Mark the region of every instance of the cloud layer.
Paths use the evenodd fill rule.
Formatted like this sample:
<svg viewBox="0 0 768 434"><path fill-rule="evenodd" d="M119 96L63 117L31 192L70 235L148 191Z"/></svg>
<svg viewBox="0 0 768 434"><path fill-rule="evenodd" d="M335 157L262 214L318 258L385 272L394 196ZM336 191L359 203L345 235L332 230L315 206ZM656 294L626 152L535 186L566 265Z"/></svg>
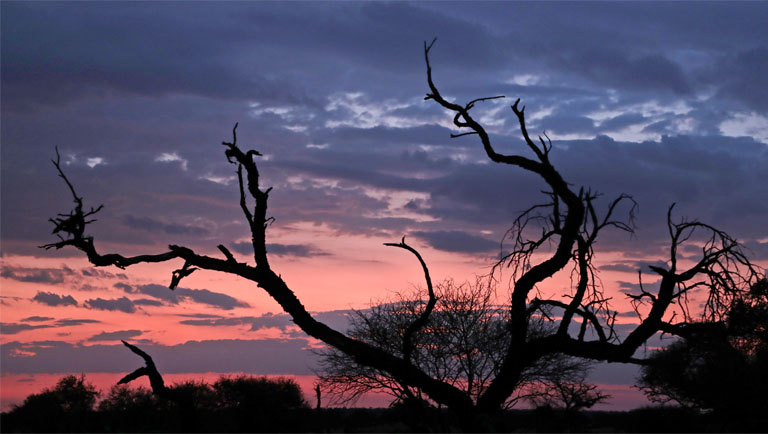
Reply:
<svg viewBox="0 0 768 434"><path fill-rule="evenodd" d="M191 341L177 345L140 344L141 348L149 354L163 373L208 372L243 372L257 374L286 374L305 375L312 374L312 354L306 350L308 342L304 339L283 340L279 339L251 340L228 340ZM119 342L111 344L76 345L61 341L48 341L24 343L14 341L0 345L0 359L5 373L58 373L81 372L131 372L144 363L140 358L136 357ZM89 341L112 341L135 336L137 331L126 330L93 336Z"/></svg>
<svg viewBox="0 0 768 434"><path fill-rule="evenodd" d="M473 137L448 140L450 118L420 97L426 91L420 48L422 39L440 36L432 57L436 80L445 93L460 101L498 93L525 99L531 132L549 131L556 143L552 158L570 182L613 194L620 190L640 197L642 227L656 228L660 210L677 201L685 214L742 231L738 237L755 239L766 211L764 186L768 132L766 82L755 75L768 60L768 49L753 32L762 32L766 10L754 4L691 6L669 4L592 6L588 5L502 4L445 6L403 3L341 4L293 9L281 4L191 5L181 20L169 5L51 5L16 3L3 6L3 218L5 252L30 252L29 246L49 241L40 225L29 225L30 218L54 214L64 206L45 155L60 143L71 175L88 200L108 204L95 232L99 240L141 246L164 240L195 245L224 242L247 254L246 233L236 203L233 172L215 148L236 120L243 138L270 157L262 163L265 179L275 187L271 209L281 226L301 221L327 225L341 233L389 234L417 233L435 249L472 254L487 251L499 240L514 213L531 205L543 184L506 167L490 167ZM476 109L501 152L525 152L508 106L511 100L491 102ZM273 255L308 257L328 253L307 243L272 243ZM9 278L33 281L59 279L54 269L18 276L4 270ZM540 17L545 17L552 32L538 32ZM507 16L521 17L512 28L501 22ZM160 122L146 110L149 105L167 121ZM712 39L711 26L718 27L718 39ZM215 31L222 26L235 30L231 33Z"/></svg>

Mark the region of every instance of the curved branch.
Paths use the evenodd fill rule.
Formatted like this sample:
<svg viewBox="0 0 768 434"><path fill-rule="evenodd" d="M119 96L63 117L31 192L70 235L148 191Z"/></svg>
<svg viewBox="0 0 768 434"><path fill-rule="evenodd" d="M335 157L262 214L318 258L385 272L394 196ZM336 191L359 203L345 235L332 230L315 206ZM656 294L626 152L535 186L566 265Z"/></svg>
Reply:
<svg viewBox="0 0 768 434"><path fill-rule="evenodd" d="M384 243L385 246L396 247L407 250L414 254L421 264L424 273L428 291L428 301L426 307L419 317L410 324L406 329L403 335L403 345L402 349L404 358L406 362L410 362L413 349L412 339L413 335L423 328L427 323L432 312L436 304L437 299L434 292L432 283L427 265L417 250L405 243L405 237L404 235L400 243Z"/></svg>
<svg viewBox="0 0 768 434"><path fill-rule="evenodd" d="M548 157L548 151L542 140L542 150L537 146L530 137L527 131L525 120L525 105L521 109L517 108L520 101L519 97L511 107L518 120L523 137L526 143L534 152L542 163L549 164Z"/></svg>
<svg viewBox="0 0 768 434"><path fill-rule="evenodd" d="M488 135L484 128L470 116L469 111L478 100L474 100L465 106L447 101L440 93L433 81L432 75L432 71L429 59L429 52L436 41L436 37L429 45L424 41L424 53L427 70L427 79L430 92L426 95L425 100L431 99L435 101L444 108L456 112L454 119L454 124L460 128L471 128L473 132L456 135L457 138L462 135L477 134L480 138L484 148L489 158L495 162L516 165L525 169L533 171L536 173L541 173L541 163L529 159L518 155L505 155L497 153L492 146ZM492 99L501 97L492 97Z"/></svg>
<svg viewBox="0 0 768 434"><path fill-rule="evenodd" d="M557 300L546 300L535 298L528 309L529 314L533 313L542 306L552 306L564 309L580 316L586 321L592 323L594 329L597 334L600 341L606 342L608 341L607 337L599 320L595 314L585 309L575 309L570 305ZM558 332L558 336L562 333Z"/></svg>

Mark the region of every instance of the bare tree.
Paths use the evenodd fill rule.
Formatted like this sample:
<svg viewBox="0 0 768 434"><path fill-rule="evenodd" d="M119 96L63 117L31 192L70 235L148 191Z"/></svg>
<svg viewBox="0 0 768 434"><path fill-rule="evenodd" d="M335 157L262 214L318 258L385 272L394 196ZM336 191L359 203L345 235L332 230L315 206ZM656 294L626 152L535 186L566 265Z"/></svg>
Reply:
<svg viewBox="0 0 768 434"><path fill-rule="evenodd" d="M462 390L475 402L482 394L496 375L507 351L506 344L509 340L508 309L503 305L496 304L496 280L477 276L475 282L457 283L449 279L438 284L434 291L435 306L421 332L412 337L411 361L427 374ZM595 395L594 386L586 383L586 375L590 365L587 361L559 354L553 354L538 360L525 370L513 395L505 403L505 408L524 401L568 407L570 403L591 401ZM320 357L319 382L322 389L332 396L335 404L349 404L370 391L382 391L394 397L396 403L410 400L429 401L430 397L420 389L404 384L387 372L372 367L359 365L352 357L330 346L317 352ZM364 310L354 311L350 321L349 335L395 355L402 355L404 339L409 326L426 310L425 291L418 288L411 292L399 293ZM551 332L555 325L552 319L539 314L530 320L531 334L542 335Z"/></svg>
<svg viewBox="0 0 768 434"><path fill-rule="evenodd" d="M525 390L525 400L531 403L536 407L547 407L558 408L571 412L590 408L599 403L606 401L611 396L598 390L598 385L590 384L585 381L589 366L582 367L575 365L573 369L553 373L547 382L532 383L529 390Z"/></svg>
<svg viewBox="0 0 768 434"><path fill-rule="evenodd" d="M447 100L434 84L429 56L434 41L424 46L429 92L426 97L454 114L453 122L462 132L451 137L476 135L490 161L533 173L543 180L548 190L545 203L532 207L517 219L509 235L513 245L510 252L497 267L511 267L513 274L506 326L509 331L504 346L506 350L493 377L475 400L464 388L430 375L411 360L409 344L399 354L376 347L360 339L343 334L314 319L269 262L265 240L271 218L266 215L271 188L263 189L255 157L262 155L254 150L243 151L237 144L235 124L232 142L223 142L226 159L236 166L240 191L240 207L250 228L254 264L239 262L223 244L218 246L224 258L202 255L187 247L171 245L163 252L133 256L98 252L93 238L85 233L99 207L85 210L83 201L63 172L58 157L53 163L74 197L75 209L52 219L59 241L41 247L48 249L74 247L82 251L93 265L124 268L139 263L181 260L181 267L172 272L170 288L175 288L183 278L200 269L222 272L250 280L269 294L303 331L348 355L358 364L387 373L400 383L420 390L432 400L464 415L496 411L515 393L527 369L538 361L554 354L562 354L594 360L643 363L633 355L656 332L685 335L705 323L721 321L724 309L762 275L750 262L736 240L724 232L698 221L675 221L671 206L667 217L670 245L666 267L653 266L649 269L661 278L655 289L645 287L630 296L638 306L639 324L622 340L613 329L615 314L610 307L610 298L603 293L592 262L595 241L601 232L612 228L632 232L631 222L616 218L619 208L633 205L631 196L621 195L599 210L597 194L583 187L576 189L562 178L548 157L553 150L551 142L541 137L535 143L526 129L525 110L517 100L511 107L517 119L530 156L496 152L486 129L470 114L476 104L503 96L477 98L463 105ZM573 285L566 297L543 297L536 286L572 264ZM531 319L539 314L556 315L559 321L554 331L542 335L532 334ZM690 264L679 259L678 251L688 242L694 243L693 234L706 236L703 242L695 242L702 249L698 260ZM706 290L709 295L706 306L699 316L687 308L687 296L693 289ZM417 320L408 329L417 334L425 321ZM535 222L541 225L534 237L527 229ZM683 314L675 316L668 312L674 304ZM420 318L429 316L426 307Z"/></svg>

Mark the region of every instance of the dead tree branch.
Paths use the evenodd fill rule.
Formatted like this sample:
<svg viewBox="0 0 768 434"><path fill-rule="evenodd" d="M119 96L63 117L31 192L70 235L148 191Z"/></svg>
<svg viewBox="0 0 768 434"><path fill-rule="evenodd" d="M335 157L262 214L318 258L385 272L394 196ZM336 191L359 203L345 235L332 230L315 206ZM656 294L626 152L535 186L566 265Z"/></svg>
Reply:
<svg viewBox="0 0 768 434"><path fill-rule="evenodd" d="M428 268L425 262L417 250L405 243L405 237L404 235L400 243L386 243L383 245L401 248L413 253L421 264L424 274L428 292L428 300L424 310L406 329L403 335L403 345L402 347L403 357L406 362L410 362L413 349L413 335L423 328L427 323L437 301L433 288Z"/></svg>
<svg viewBox="0 0 768 434"><path fill-rule="evenodd" d="M120 379L117 384L126 384L134 380L143 376L147 376L149 378L151 387L154 394L165 397L168 395L168 389L165 385L162 377L155 365L152 358L146 353L137 347L124 341L120 341L133 352L141 357L145 362L145 366L141 367Z"/></svg>

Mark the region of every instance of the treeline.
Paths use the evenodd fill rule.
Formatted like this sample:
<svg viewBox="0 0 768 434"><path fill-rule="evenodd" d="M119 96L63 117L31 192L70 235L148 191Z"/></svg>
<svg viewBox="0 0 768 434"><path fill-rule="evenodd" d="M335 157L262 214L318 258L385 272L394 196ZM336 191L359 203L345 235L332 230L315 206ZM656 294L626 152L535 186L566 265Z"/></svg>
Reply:
<svg viewBox="0 0 768 434"><path fill-rule="evenodd" d="M2 432L414 432L461 432L461 423L447 411L413 402L400 402L387 409L311 408L294 380L246 376L222 377L212 384L190 381L169 386L171 399L157 396L147 389L115 386L102 396L83 376L68 375L64 377L53 387L27 397L23 403L2 414L0 424ZM475 425L473 431L505 432L517 431L532 432L763 432L767 424L766 417L758 415L753 419L734 419L678 407L645 408L626 412L572 411L543 407L533 410L508 410L489 416Z"/></svg>
<svg viewBox="0 0 768 434"><path fill-rule="evenodd" d="M27 397L23 403L2 416L2 432L245 432L306 431L310 428L301 422L311 410L296 382L290 379L243 376L230 377L222 376L212 384L200 381L189 381L169 386L169 397L158 397L145 387L131 388L124 385L114 386L100 399L101 393L82 376L69 375L61 378L55 386Z"/></svg>

